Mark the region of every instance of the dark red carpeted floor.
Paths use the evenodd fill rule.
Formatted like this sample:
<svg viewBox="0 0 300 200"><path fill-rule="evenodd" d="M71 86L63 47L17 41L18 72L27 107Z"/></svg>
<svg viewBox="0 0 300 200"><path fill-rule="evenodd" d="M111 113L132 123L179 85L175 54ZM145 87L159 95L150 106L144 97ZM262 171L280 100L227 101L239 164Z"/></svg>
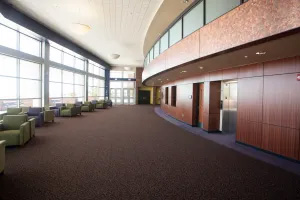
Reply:
<svg viewBox="0 0 300 200"><path fill-rule="evenodd" d="M23 148L7 148L7 162L5 174L0 177L0 197L4 200L27 200L31 199L44 200L51 199L55 200L128 199L273 199L300 199L300 177L246 156L202 138L191 134L158 117L151 106L121 106L106 110L99 110L93 113L84 113L83 117L57 119L56 123L37 129L36 137Z"/></svg>

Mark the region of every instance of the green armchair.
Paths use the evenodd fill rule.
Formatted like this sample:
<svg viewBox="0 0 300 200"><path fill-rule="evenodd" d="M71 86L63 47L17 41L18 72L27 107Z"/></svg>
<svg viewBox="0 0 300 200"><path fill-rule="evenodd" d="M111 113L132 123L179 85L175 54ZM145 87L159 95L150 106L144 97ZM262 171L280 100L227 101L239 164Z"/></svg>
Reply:
<svg viewBox="0 0 300 200"><path fill-rule="evenodd" d="M104 101L106 100L99 100L96 105L96 108L99 109L106 109L108 106L106 102Z"/></svg>
<svg viewBox="0 0 300 200"><path fill-rule="evenodd" d="M79 114L81 115L81 107L77 107L75 104L66 104L66 106L61 107L60 110L60 115L63 117L71 117L75 116Z"/></svg>
<svg viewBox="0 0 300 200"><path fill-rule="evenodd" d="M27 116L25 115L6 115L3 117L3 121L4 122L0 123L0 140L5 140L7 146L23 145L30 140L31 136L31 131L30 122L27 121Z"/></svg>
<svg viewBox="0 0 300 200"><path fill-rule="evenodd" d="M0 175L4 173L5 165L5 141L3 140L1 141L0 142Z"/></svg>
<svg viewBox="0 0 300 200"><path fill-rule="evenodd" d="M82 112L90 112L94 111L94 107L92 103L90 102L84 102L86 103L82 104L81 109Z"/></svg>
<svg viewBox="0 0 300 200"><path fill-rule="evenodd" d="M23 112L22 108L7 108L7 109L6 113L1 114L0 117L0 121L4 119L2 118L6 115L16 115L23 114Z"/></svg>
<svg viewBox="0 0 300 200"><path fill-rule="evenodd" d="M3 140L1 141L0 142L0 175L4 173L5 161L5 141Z"/></svg>

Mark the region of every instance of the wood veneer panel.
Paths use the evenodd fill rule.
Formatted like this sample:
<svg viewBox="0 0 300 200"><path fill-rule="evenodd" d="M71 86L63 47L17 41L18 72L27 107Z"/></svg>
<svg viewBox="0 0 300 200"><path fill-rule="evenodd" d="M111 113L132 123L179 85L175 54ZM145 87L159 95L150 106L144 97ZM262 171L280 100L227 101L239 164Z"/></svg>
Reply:
<svg viewBox="0 0 300 200"><path fill-rule="evenodd" d="M223 70L222 75L222 80L226 80L237 79L238 77L239 67L234 67L236 68L225 69Z"/></svg>
<svg viewBox="0 0 300 200"><path fill-rule="evenodd" d="M218 81L222 80L222 70L217 70L219 71L210 72L209 75L209 80L212 81Z"/></svg>
<svg viewBox="0 0 300 200"><path fill-rule="evenodd" d="M208 115L209 111L209 107L210 103L209 104L210 96L210 82L204 82L204 113L207 113Z"/></svg>
<svg viewBox="0 0 300 200"><path fill-rule="evenodd" d="M283 74L285 75L265 76L264 79L264 85L263 108L263 122L267 124L271 124L279 126L287 127L295 129L300 129L300 82L296 80L296 74Z"/></svg>
<svg viewBox="0 0 300 200"><path fill-rule="evenodd" d="M264 75L271 75L280 74L291 73L295 73L300 72L300 58L298 55L297 57L287 58L282 59L273 61L271 61L264 63Z"/></svg>
<svg viewBox="0 0 300 200"><path fill-rule="evenodd" d="M263 124L262 148L269 151L288 157L299 160L299 130L276 126L273 125Z"/></svg>
<svg viewBox="0 0 300 200"><path fill-rule="evenodd" d="M238 79L239 78L253 77L258 76L263 76L263 64L261 63L257 63L259 64L255 64L239 67Z"/></svg>
<svg viewBox="0 0 300 200"><path fill-rule="evenodd" d="M199 84L199 115L198 122L203 123L204 106L204 84Z"/></svg>
<svg viewBox="0 0 300 200"><path fill-rule="evenodd" d="M220 109L221 91L221 82L219 81L215 81L217 82L210 82L209 101L209 113L212 114L220 114Z"/></svg>
<svg viewBox="0 0 300 200"><path fill-rule="evenodd" d="M173 108L176 109L178 119L187 123L191 125L193 124L193 120L192 115L193 117L193 99L192 99L188 97L193 95L193 84L186 84L184 85L178 85L177 88L177 103L176 107Z"/></svg>
<svg viewBox="0 0 300 200"><path fill-rule="evenodd" d="M263 77L252 77L254 78L249 78L239 79L238 84L238 108L237 110L238 118L242 120L258 122L262 123L263 109Z"/></svg>
<svg viewBox="0 0 300 200"><path fill-rule="evenodd" d="M239 119L238 118L237 125L236 140L247 144L261 148L262 144L262 123L253 122Z"/></svg>

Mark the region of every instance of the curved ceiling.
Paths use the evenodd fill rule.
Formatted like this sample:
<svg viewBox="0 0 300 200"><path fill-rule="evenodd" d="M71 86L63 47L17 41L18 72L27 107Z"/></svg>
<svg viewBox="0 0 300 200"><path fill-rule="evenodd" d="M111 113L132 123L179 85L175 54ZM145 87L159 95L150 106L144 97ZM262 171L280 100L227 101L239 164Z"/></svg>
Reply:
<svg viewBox="0 0 300 200"><path fill-rule="evenodd" d="M65 37L67 37L75 43L90 51L112 65L142 66L144 58L143 51L143 46L145 37L150 24L157 11L164 0L49 0L45 1L41 0L5 0L9 3L25 14L29 16ZM83 24L92 27L90 31L83 35L79 34L82 30L79 26L79 30L74 28L75 23ZM113 59L110 54L120 54L120 59Z"/></svg>
<svg viewBox="0 0 300 200"><path fill-rule="evenodd" d="M193 4L196 0L164 0L152 21L145 38L143 50L144 55L146 55L152 47L153 45L156 41L164 32L174 20L184 12L187 8Z"/></svg>

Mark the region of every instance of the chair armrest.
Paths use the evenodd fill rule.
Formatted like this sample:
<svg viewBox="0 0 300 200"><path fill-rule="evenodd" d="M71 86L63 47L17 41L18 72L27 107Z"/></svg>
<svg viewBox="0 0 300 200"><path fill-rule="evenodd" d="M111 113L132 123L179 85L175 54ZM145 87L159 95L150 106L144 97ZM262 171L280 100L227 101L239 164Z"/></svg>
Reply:
<svg viewBox="0 0 300 200"><path fill-rule="evenodd" d="M24 143L24 138L25 140L24 136L26 132L26 131L30 131L30 126L29 122L27 122L23 123L20 127L20 144L23 145Z"/></svg>
<svg viewBox="0 0 300 200"><path fill-rule="evenodd" d="M5 146L6 141L5 140L1 140L3 141L0 141L0 149L4 147L5 147Z"/></svg>
<svg viewBox="0 0 300 200"><path fill-rule="evenodd" d="M64 110L68 108L66 106L62 106L61 108L60 106L60 110Z"/></svg>

